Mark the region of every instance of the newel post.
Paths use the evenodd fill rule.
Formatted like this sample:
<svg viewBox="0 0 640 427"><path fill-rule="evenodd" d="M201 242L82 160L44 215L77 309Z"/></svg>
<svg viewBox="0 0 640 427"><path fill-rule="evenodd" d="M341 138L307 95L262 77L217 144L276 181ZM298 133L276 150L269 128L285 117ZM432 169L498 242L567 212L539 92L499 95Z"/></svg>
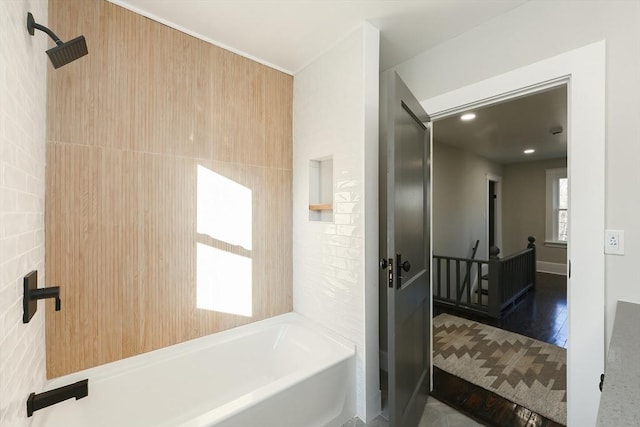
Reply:
<svg viewBox="0 0 640 427"><path fill-rule="evenodd" d="M535 288L536 282L537 261L536 256L536 247L535 242L536 240L534 236L529 236L528 239L528 243L527 247L528 249L532 249L531 260L532 264L531 271L531 275L530 280L532 284L533 288Z"/></svg>
<svg viewBox="0 0 640 427"><path fill-rule="evenodd" d="M501 262L499 257L500 249L493 245L489 250L489 261L488 284L488 313L490 317L499 318L500 314L502 294L502 285L501 274L502 276Z"/></svg>

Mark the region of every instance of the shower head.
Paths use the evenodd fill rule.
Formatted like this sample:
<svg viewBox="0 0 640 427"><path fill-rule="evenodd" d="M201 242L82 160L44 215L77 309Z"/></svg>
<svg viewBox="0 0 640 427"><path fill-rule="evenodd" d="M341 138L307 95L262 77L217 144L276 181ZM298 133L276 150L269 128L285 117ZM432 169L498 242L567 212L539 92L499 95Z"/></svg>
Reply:
<svg viewBox="0 0 640 427"><path fill-rule="evenodd" d="M68 42L63 42L51 30L46 27L36 23L31 13L27 13L27 27L30 35L34 35L36 29L37 29L46 33L55 41L56 46L46 51L53 65L56 69L69 63L83 56L89 54L84 36L80 36Z"/></svg>
<svg viewBox="0 0 640 427"><path fill-rule="evenodd" d="M73 61L83 56L88 54L86 42L84 36L80 36L70 41L58 44L54 47L46 51L53 65L56 69Z"/></svg>

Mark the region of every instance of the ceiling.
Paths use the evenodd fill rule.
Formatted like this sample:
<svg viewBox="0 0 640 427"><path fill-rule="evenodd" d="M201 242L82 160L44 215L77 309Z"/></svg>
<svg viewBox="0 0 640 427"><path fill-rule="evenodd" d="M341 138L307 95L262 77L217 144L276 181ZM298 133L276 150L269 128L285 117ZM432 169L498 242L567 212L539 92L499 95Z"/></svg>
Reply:
<svg viewBox="0 0 640 427"><path fill-rule="evenodd" d="M382 71L392 67L439 43L463 33L480 24L523 4L527 0L108 0L114 3L197 37L291 74L295 74L347 36L366 20L381 30L380 62Z"/></svg>
<svg viewBox="0 0 640 427"><path fill-rule="evenodd" d="M433 136L435 144L442 143L463 149L502 164L562 157L567 157L567 87L564 85L553 89L509 101L473 110L477 117L470 121L461 121L460 114L434 121L433 128ZM528 148L535 148L535 153L524 155L523 151ZM551 130L560 127L564 130L558 134L552 134Z"/></svg>

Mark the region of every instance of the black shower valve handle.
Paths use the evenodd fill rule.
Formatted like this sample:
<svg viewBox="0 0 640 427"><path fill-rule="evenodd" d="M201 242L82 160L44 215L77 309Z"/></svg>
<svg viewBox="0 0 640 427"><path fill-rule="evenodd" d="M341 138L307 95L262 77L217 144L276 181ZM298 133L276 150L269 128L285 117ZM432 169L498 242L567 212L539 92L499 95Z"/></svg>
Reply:
<svg viewBox="0 0 640 427"><path fill-rule="evenodd" d="M37 301L41 299L47 299L51 298L55 299L55 311L60 311L61 309L60 287L58 286L38 288L37 283L37 271L34 270L24 277L23 284L23 323L28 323L36 312L38 306Z"/></svg>

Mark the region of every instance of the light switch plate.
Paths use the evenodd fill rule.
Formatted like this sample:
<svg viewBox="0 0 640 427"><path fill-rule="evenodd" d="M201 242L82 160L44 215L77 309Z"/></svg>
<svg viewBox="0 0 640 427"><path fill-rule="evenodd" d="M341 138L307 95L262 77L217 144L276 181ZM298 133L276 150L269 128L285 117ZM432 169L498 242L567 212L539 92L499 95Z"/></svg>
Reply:
<svg viewBox="0 0 640 427"><path fill-rule="evenodd" d="M605 232L605 240L604 242L605 254L624 255L624 230L618 230L606 229Z"/></svg>

